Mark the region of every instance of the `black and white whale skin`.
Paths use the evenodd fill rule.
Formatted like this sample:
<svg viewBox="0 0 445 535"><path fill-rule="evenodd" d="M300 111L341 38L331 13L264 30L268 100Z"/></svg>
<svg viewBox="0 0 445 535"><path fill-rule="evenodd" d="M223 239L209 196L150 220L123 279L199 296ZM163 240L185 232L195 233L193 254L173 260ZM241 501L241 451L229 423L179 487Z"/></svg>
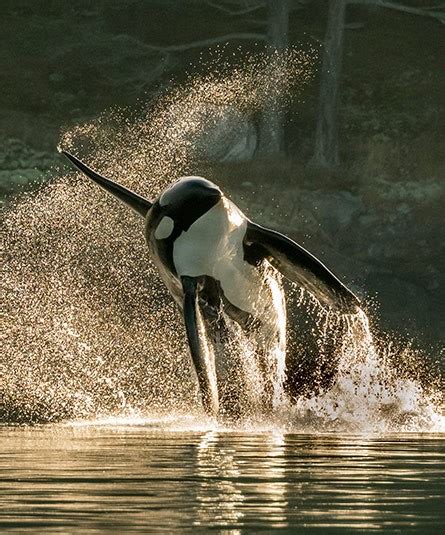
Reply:
<svg viewBox="0 0 445 535"><path fill-rule="evenodd" d="M250 221L221 191L215 184L201 177L185 177L180 179L162 193L159 198L152 202L95 172L70 153L61 151L73 164L101 187L128 205L145 219L145 234L152 258L165 284L182 311L191 355L198 379L203 406L208 415L215 415L218 410L218 399L201 334L201 316L207 324L218 325L221 310L245 330L255 324L259 304L266 299L261 266L265 259L287 278L308 290L320 302L342 313L355 313L359 304L358 299L334 274L309 252L286 236Z"/></svg>

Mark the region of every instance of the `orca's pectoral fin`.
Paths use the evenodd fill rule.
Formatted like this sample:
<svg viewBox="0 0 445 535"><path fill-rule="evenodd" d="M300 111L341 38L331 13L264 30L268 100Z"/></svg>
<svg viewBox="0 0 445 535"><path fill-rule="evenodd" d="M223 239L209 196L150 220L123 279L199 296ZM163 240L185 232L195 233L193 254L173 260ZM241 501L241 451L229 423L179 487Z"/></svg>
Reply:
<svg viewBox="0 0 445 535"><path fill-rule="evenodd" d="M214 394L214 388L212 388L211 373L202 341L200 337L198 322L198 311L197 307L198 299L198 292L199 278L184 276L181 279L184 296L183 311L186 330L192 360L196 371L202 399L203 406L206 413L212 416L216 415L218 411L218 406L217 395Z"/></svg>
<svg viewBox="0 0 445 535"><path fill-rule="evenodd" d="M302 286L323 303L338 309L344 313L355 313L360 305L358 298L320 261L312 254L292 240L281 233L268 229L249 221L245 239L245 247L254 249L253 254L260 259L265 258L289 280Z"/></svg>
<svg viewBox="0 0 445 535"><path fill-rule="evenodd" d="M150 201L125 187L101 175L89 167L84 163L69 152L62 150L61 153L65 155L71 162L71 163L102 188L129 206L140 215L145 218L152 205Z"/></svg>

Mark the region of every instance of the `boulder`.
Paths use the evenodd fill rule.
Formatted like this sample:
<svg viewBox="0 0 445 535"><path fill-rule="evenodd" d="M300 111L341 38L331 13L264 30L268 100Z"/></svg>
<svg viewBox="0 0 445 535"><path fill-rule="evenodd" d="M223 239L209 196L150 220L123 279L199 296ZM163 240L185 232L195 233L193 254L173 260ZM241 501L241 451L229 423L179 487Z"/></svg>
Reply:
<svg viewBox="0 0 445 535"><path fill-rule="evenodd" d="M308 191L301 196L301 205L313 213L315 217L320 223L324 230L330 234L334 234L340 231L344 231L348 227L355 221L363 210L363 204L360 197L347 191L330 192L314 191Z"/></svg>
<svg viewBox="0 0 445 535"><path fill-rule="evenodd" d="M205 108L199 111L200 116L199 120L202 124L202 128L196 138L195 145L200 156L211 161L224 162L239 162L248 161L252 159L255 153L258 142L258 137L256 128L252 121L243 113L231 106L225 106L207 105Z"/></svg>

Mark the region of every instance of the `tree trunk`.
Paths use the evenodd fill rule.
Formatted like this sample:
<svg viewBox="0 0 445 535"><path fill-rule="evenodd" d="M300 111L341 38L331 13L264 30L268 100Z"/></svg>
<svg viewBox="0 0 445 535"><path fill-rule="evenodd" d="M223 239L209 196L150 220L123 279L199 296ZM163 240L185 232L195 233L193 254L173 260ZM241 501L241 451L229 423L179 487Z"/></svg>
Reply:
<svg viewBox="0 0 445 535"><path fill-rule="evenodd" d="M338 147L338 127L337 123L339 82L341 74L345 15L345 0L330 0L320 84L319 105L315 141L315 147L314 154L310 163L313 167L331 170L338 166L339 162Z"/></svg>
<svg viewBox="0 0 445 535"><path fill-rule="evenodd" d="M261 155L272 156L270 155L278 154L284 150L284 116L279 97L275 97L265 104L269 107L263 111L261 119L259 149ZM289 0L268 0L268 23L267 42L271 48L271 53L283 51L287 48L288 44L289 8ZM273 84L275 75L273 66L269 75L271 85Z"/></svg>

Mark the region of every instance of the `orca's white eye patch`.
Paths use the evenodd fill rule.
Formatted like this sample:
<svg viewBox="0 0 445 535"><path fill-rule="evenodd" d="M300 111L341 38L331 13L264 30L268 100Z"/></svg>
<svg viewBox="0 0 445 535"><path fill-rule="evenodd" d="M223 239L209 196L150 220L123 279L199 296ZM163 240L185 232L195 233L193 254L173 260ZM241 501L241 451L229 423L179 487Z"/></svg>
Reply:
<svg viewBox="0 0 445 535"><path fill-rule="evenodd" d="M159 240L165 239L169 237L173 231L174 227L174 220L167 216L164 216L159 223L156 229L154 234L156 239Z"/></svg>

